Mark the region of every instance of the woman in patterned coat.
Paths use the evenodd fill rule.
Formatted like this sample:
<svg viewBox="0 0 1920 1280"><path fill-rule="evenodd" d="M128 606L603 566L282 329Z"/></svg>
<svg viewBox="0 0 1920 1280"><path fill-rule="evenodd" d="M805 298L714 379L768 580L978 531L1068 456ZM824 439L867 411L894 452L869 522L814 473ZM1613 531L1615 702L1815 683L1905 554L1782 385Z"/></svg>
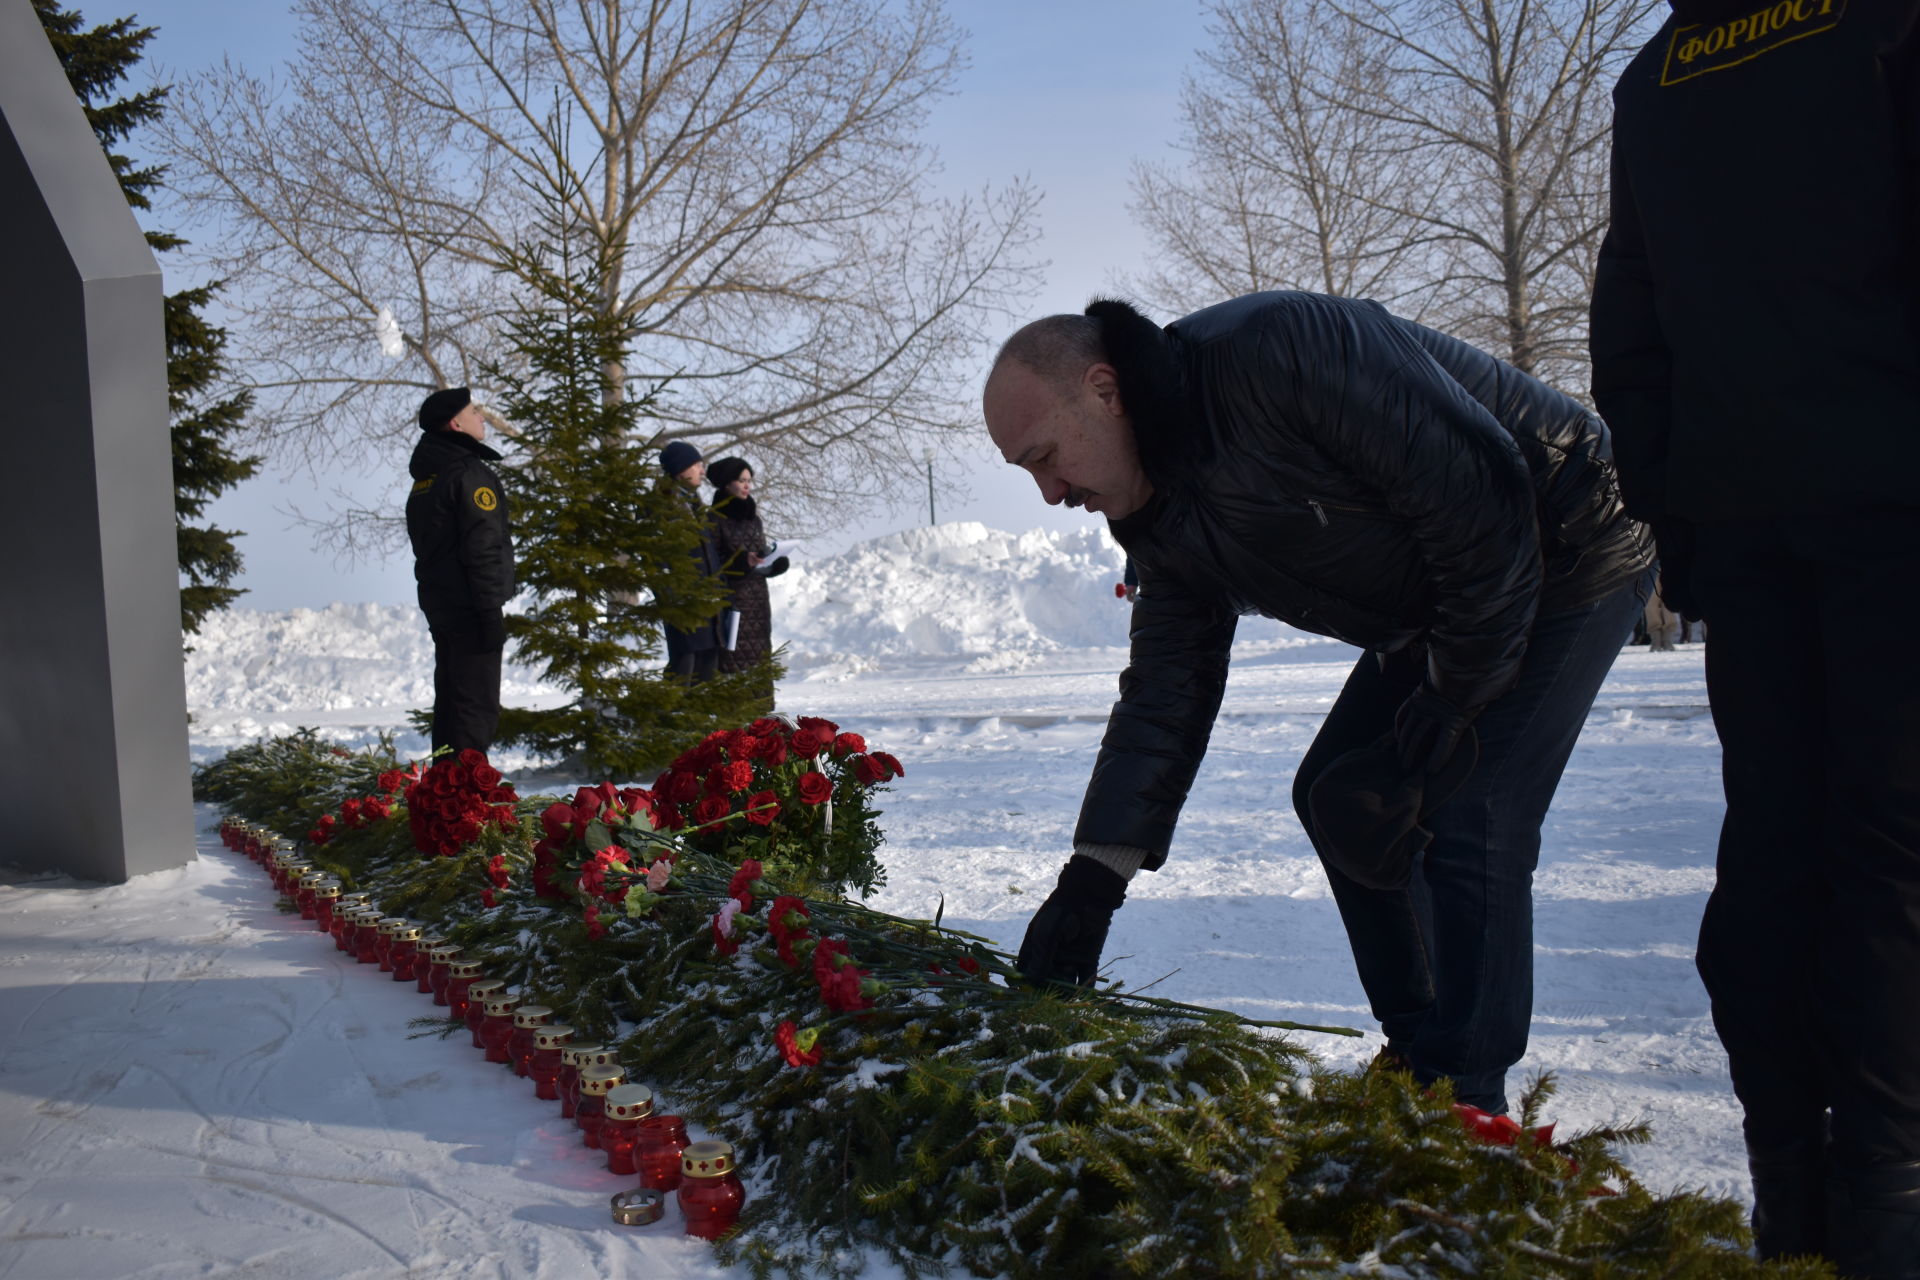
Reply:
<svg viewBox="0 0 1920 1280"><path fill-rule="evenodd" d="M767 565L766 558L774 548L767 538L752 495L754 475L747 461L729 456L710 465L707 476L714 489L712 515L718 548L723 563L722 575L732 588L732 606L740 615L735 647L721 652L718 665L721 672L743 672L765 659L770 651L770 604L766 578L786 569L784 557Z"/></svg>

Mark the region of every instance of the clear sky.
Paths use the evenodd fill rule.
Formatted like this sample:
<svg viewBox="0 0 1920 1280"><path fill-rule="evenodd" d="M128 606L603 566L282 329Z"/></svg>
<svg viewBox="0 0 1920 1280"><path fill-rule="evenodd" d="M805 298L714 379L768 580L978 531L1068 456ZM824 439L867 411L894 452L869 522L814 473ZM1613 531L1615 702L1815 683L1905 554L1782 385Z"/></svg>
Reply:
<svg viewBox="0 0 1920 1280"><path fill-rule="evenodd" d="M969 31L970 68L935 113L925 138L941 150L947 186L956 193L1025 176L1043 192L1041 257L1048 260L1031 314L1078 310L1093 296L1144 265L1148 246L1126 210L1132 162L1168 158L1178 133L1177 102L1181 81L1207 37L1199 0L948 0L950 13ZM341 490L368 507L404 502L406 477L344 468L320 478L271 468L213 505L213 522L244 531L243 607L280 609L342 601L413 602L412 566L403 554L383 563L348 565L318 548L290 512L323 510ZM140 0L128 7L69 0L92 23L130 12L158 30L146 62L160 80L182 79L227 57L257 73L280 67L293 52L297 23L285 9L246 0ZM938 474L939 520L971 519L1011 530L1076 527L1099 518L1042 505L1030 480L998 459L981 432L969 465ZM922 482L915 507L852 519L841 535L808 542L807 552L827 555L863 538L926 522Z"/></svg>

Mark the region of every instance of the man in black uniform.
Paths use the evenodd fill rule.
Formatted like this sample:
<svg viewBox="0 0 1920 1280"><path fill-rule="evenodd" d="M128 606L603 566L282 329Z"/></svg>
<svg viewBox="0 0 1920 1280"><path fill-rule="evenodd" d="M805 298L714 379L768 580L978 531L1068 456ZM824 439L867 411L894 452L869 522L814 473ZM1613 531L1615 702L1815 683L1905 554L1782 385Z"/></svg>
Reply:
<svg viewBox="0 0 1920 1280"><path fill-rule="evenodd" d="M719 578L722 566L716 536L708 517L708 508L700 500L699 489L705 478L706 464L698 449L686 441L671 441L660 453L661 469L706 524L700 543L693 553L704 575ZM702 682L715 676L722 644L719 615L686 632L670 625L664 627L667 650L667 669L687 684Z"/></svg>
<svg viewBox="0 0 1920 1280"><path fill-rule="evenodd" d="M1592 318L1595 399L1613 429L1628 508L1659 532L1665 596L1682 614L1707 620L1707 684L1721 744L1727 806L1697 960L1744 1111L1761 1256L1824 1252L1849 1276L1920 1277L1920 663L1914 651L1920 573L1920 76L1920 5L1890 0L1673 0L1674 13L1617 84L1611 228L1601 249Z"/></svg>
<svg viewBox="0 0 1920 1280"><path fill-rule="evenodd" d="M1545 813L1590 707L1651 586L1652 542L1619 502L1605 424L1574 400L1463 343L1363 302L1304 293L1257 293L1159 327L1120 301L1034 322L1008 340L985 387L983 414L1003 457L1033 474L1045 500L1098 511L1139 572L1129 659L1058 885L1030 923L1018 962L1034 979L1089 982L1132 875L1162 866L1222 697L1237 615L1253 611L1367 648L1294 776L1293 804L1327 869L1363 985L1387 1038L1386 1059L1426 1082L1449 1077L1461 1102L1505 1114L1507 1070L1526 1052L1533 996L1531 886Z"/></svg>
<svg viewBox="0 0 1920 1280"><path fill-rule="evenodd" d="M415 559L418 600L435 642L435 696L431 733L433 749L488 751L497 728L504 631L502 608L514 593L514 563L506 502L499 479L488 463L503 456L485 444L486 424L466 387L438 390L423 401L417 417L423 433L408 467L415 482L407 502L406 519Z"/></svg>

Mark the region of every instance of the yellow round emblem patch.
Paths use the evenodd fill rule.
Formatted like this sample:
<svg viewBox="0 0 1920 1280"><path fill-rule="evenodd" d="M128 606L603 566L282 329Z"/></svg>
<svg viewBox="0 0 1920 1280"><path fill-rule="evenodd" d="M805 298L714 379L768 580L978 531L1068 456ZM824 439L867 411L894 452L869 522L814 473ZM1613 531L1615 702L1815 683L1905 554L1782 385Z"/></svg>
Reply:
<svg viewBox="0 0 1920 1280"><path fill-rule="evenodd" d="M473 499L477 507L484 511L494 511L498 505L498 499L492 488L481 486L474 491Z"/></svg>

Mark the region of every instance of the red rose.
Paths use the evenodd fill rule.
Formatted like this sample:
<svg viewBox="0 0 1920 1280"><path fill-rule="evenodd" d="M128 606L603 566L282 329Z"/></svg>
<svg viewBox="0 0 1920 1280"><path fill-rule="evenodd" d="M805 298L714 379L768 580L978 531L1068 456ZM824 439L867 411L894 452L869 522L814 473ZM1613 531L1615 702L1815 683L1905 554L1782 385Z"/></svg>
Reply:
<svg viewBox="0 0 1920 1280"><path fill-rule="evenodd" d="M769 767L777 767L786 763L788 756L788 746L785 736L776 734L765 738L765 745L760 756Z"/></svg>
<svg viewBox="0 0 1920 1280"><path fill-rule="evenodd" d="M501 778L499 771L485 762L470 767L470 776L473 785L484 790L491 789L499 785Z"/></svg>
<svg viewBox="0 0 1920 1280"><path fill-rule="evenodd" d="M576 818L575 811L563 802L556 802L545 809L541 815L541 823L548 837L557 842L564 843L572 836Z"/></svg>
<svg viewBox="0 0 1920 1280"><path fill-rule="evenodd" d="M802 1050L798 1043L798 1028L791 1020L781 1022L775 1032L776 1044L788 1064L795 1067L805 1067L817 1065L822 1059L822 1051L816 1047L810 1050Z"/></svg>
<svg viewBox="0 0 1920 1280"><path fill-rule="evenodd" d="M856 780L861 784L870 786L886 780L887 772L867 755L854 756L851 762Z"/></svg>
<svg viewBox="0 0 1920 1280"><path fill-rule="evenodd" d="M456 757L459 764L469 769L486 764L486 756L478 750L469 748L461 750Z"/></svg>
<svg viewBox="0 0 1920 1280"><path fill-rule="evenodd" d="M832 782L826 775L816 771L811 771L800 775L797 786L799 798L804 803L811 805L818 805L830 800L833 789Z"/></svg>
<svg viewBox="0 0 1920 1280"><path fill-rule="evenodd" d="M684 805L693 803L700 798L700 778L692 773L676 772L671 783L670 797L675 803Z"/></svg>
<svg viewBox="0 0 1920 1280"><path fill-rule="evenodd" d="M967 973L977 975L980 971L979 962L970 956L962 956L956 963L958 968Z"/></svg>
<svg viewBox="0 0 1920 1280"><path fill-rule="evenodd" d="M794 733L789 742L789 747L793 756L804 759L810 759L817 755L830 739L809 729L801 729Z"/></svg>
<svg viewBox="0 0 1920 1280"><path fill-rule="evenodd" d="M748 731L755 735L766 736L778 732L782 727L779 721L771 717L763 717L756 720L748 727Z"/></svg>
<svg viewBox="0 0 1920 1280"><path fill-rule="evenodd" d="M863 752L867 749L863 736L853 733L842 733L835 737L832 744L832 753L837 757Z"/></svg>
<svg viewBox="0 0 1920 1280"><path fill-rule="evenodd" d="M813 731L824 741L831 741L840 731L836 723L823 718L802 716L796 720L798 728Z"/></svg>
<svg viewBox="0 0 1920 1280"><path fill-rule="evenodd" d="M880 765L887 769L893 777L904 777L904 769L897 758L887 752L872 752L872 758Z"/></svg>
<svg viewBox="0 0 1920 1280"><path fill-rule="evenodd" d="M780 808L776 794L769 790L763 790L748 797L744 802L743 806L746 811L746 820L754 825L768 826L777 818Z"/></svg>
<svg viewBox="0 0 1920 1280"><path fill-rule="evenodd" d="M701 827L710 826L727 817L731 810L730 802L723 796L709 796L702 799L695 805L692 815L692 820L695 825Z"/></svg>

